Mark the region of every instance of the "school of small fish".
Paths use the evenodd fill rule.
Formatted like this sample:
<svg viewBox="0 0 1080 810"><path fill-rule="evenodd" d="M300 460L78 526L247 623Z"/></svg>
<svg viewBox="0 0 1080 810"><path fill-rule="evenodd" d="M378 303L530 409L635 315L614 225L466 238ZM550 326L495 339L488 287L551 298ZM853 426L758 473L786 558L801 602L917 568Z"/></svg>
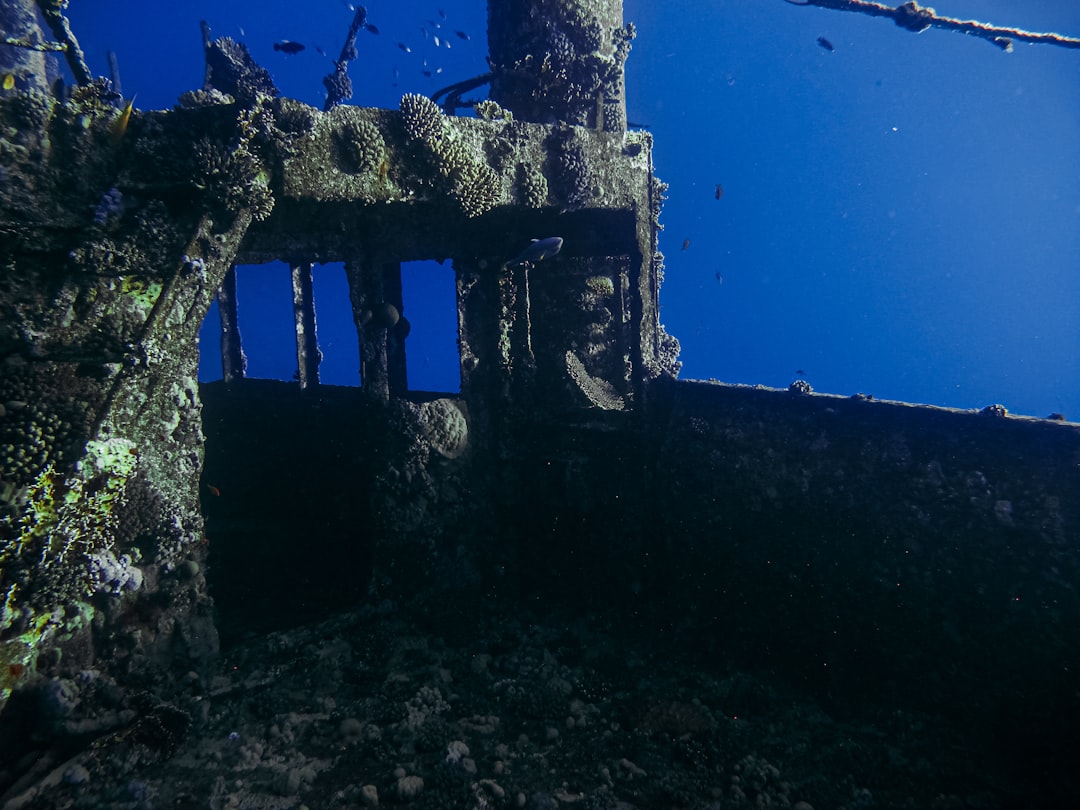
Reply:
<svg viewBox="0 0 1080 810"><path fill-rule="evenodd" d="M448 20L447 12L441 8L437 8L437 19L425 19L419 30L423 40L430 41L436 50L452 48L451 35L464 42L471 42L472 36L465 30L455 29L447 33L442 24ZM303 43L287 39L283 39L273 44L274 51L290 55L294 55L304 51L306 47ZM430 65L426 56L422 58L420 73L426 78L431 78L442 73L444 68ZM410 55L414 52L413 46L400 39L395 45L402 53ZM380 35L380 29L372 23L366 21L361 25L365 31L374 35ZM356 12L359 6L347 0L342 0L343 6L351 12ZM394 82L392 86L397 86L397 81L400 77L400 70L396 65L393 69ZM327 56L322 47L315 45L314 50L321 56Z"/></svg>

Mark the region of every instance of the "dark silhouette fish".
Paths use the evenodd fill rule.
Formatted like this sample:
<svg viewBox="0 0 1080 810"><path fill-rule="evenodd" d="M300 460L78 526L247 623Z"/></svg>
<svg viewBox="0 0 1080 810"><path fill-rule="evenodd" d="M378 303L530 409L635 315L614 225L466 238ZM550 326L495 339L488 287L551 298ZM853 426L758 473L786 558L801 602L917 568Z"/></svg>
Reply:
<svg viewBox="0 0 1080 810"><path fill-rule="evenodd" d="M470 40L470 36L467 32L460 30L456 30L454 33L461 39L466 41Z"/></svg>
<svg viewBox="0 0 1080 810"><path fill-rule="evenodd" d="M290 54L295 54L304 50L306 46L300 43L288 40L281 40L283 41L274 43L273 47L275 51Z"/></svg>
<svg viewBox="0 0 1080 810"><path fill-rule="evenodd" d="M380 31L377 26L367 22L365 22L362 27L370 33L374 35L379 35Z"/></svg>
<svg viewBox="0 0 1080 810"><path fill-rule="evenodd" d="M834 52L835 48L831 41L826 38L822 36L817 38L817 42L821 47L830 52Z"/></svg>

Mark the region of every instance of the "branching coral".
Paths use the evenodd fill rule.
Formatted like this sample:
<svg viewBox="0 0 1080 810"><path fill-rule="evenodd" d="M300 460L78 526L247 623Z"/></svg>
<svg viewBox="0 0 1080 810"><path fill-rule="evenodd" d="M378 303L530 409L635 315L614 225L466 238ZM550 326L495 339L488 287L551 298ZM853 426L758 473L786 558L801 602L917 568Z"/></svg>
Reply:
<svg viewBox="0 0 1080 810"><path fill-rule="evenodd" d="M540 208L547 204L548 194L548 185L546 177L535 167L530 164L520 164L518 172L518 183L520 199L527 206L531 208Z"/></svg>
<svg viewBox="0 0 1080 810"><path fill-rule="evenodd" d="M387 158L386 144L377 126L366 119L351 120L338 132L338 143L343 161L350 170L358 172L372 172L378 170Z"/></svg>
<svg viewBox="0 0 1080 810"><path fill-rule="evenodd" d="M411 140L418 141L428 144L433 144L444 136L444 117L438 106L430 99L423 95L410 93L403 96L400 102L400 110L402 114L406 134Z"/></svg>
<svg viewBox="0 0 1080 810"><path fill-rule="evenodd" d="M439 175L447 181L446 191L457 203L463 213L470 218L481 215L496 205L502 194L501 177L463 141L434 102L419 94L405 94L400 104L405 132L409 140L419 145L432 162Z"/></svg>

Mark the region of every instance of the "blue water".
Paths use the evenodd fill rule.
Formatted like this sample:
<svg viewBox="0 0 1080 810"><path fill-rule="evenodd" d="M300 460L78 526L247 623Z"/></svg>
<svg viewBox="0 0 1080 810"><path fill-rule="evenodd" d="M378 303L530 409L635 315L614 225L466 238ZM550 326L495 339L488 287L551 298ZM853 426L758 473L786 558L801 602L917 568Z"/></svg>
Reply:
<svg viewBox="0 0 1080 810"><path fill-rule="evenodd" d="M661 295L663 323L682 343L683 377L785 386L799 375L819 390L970 408L1001 402L1012 412L1080 416L1080 51L1021 43L1008 55L983 40L935 30L915 35L881 19L770 0L688 0L679 4L627 0L624 15L639 31L627 67L629 119L652 129L658 176L670 184L660 240L668 267ZM154 3L99 0L72 4L70 15L94 72L107 73L106 50L117 51L125 91L142 109L170 107L182 92L202 85L203 65L198 21L207 18L215 34L243 40L284 93L321 108L330 59L339 49L353 14L341 0ZM350 67L358 104L394 108L404 92L427 92L486 71L485 4L458 2L430 2L368 3L369 19L382 33L361 35L359 59ZM457 389L452 283L448 266L406 268L406 307L415 326L409 341L410 387L444 391ZM266 266L264 280L240 281L241 322L251 375L291 379L296 368L285 270ZM1080 5L1072 0L940 0L938 13L1080 36ZM321 304L340 296L344 276L333 266L315 270L324 381L355 385L358 363L347 310ZM220 374L213 323L204 342L204 379ZM305 43L307 50L292 57L272 50L282 38ZM432 21L452 47L434 46ZM822 35L836 46L832 53L817 45Z"/></svg>

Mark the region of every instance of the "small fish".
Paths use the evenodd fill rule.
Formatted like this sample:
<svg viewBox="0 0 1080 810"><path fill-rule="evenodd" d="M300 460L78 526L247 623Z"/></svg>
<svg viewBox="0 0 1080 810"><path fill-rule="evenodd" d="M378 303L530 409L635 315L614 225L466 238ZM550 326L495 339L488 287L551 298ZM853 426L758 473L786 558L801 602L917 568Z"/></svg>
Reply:
<svg viewBox="0 0 1080 810"><path fill-rule="evenodd" d="M795 372L799 377L805 376L806 372L802 369L796 369Z"/></svg>
<svg viewBox="0 0 1080 810"><path fill-rule="evenodd" d="M723 195L723 189L721 184L717 183L715 186L715 199L720 200Z"/></svg>
<svg viewBox="0 0 1080 810"><path fill-rule="evenodd" d="M411 48L402 42L398 42L397 47L401 50L406 53L411 53Z"/></svg>
<svg viewBox="0 0 1080 810"><path fill-rule="evenodd" d="M422 70L421 72L423 76L427 78L431 78L433 77L433 73L429 70Z"/></svg>
<svg viewBox="0 0 1080 810"><path fill-rule="evenodd" d="M718 283L722 284L723 282L723 277L721 273L717 272L716 271L715 276L715 277Z"/></svg>
<svg viewBox="0 0 1080 810"><path fill-rule="evenodd" d="M357 7L352 3L347 0L342 0L344 6L350 11L355 12Z"/></svg>
<svg viewBox="0 0 1080 810"><path fill-rule="evenodd" d="M563 244L563 239L559 237L549 237L542 239L533 239L529 245L508 264L518 265L528 263L536 263L559 253Z"/></svg>
<svg viewBox="0 0 1080 810"><path fill-rule="evenodd" d="M380 35L380 30L376 26L370 23L364 22L363 28L373 35Z"/></svg>
<svg viewBox="0 0 1080 810"><path fill-rule="evenodd" d="M470 35L466 32L461 30L457 30L453 33L459 38L463 40L467 41L471 39Z"/></svg>
<svg viewBox="0 0 1080 810"><path fill-rule="evenodd" d="M682 242L682 250L685 251L689 248L690 244L690 239L688 238Z"/></svg>
<svg viewBox="0 0 1080 810"><path fill-rule="evenodd" d="M135 99L135 95L127 103L116 119L110 124L110 136L115 141L121 140L124 136L128 127Z"/></svg>
<svg viewBox="0 0 1080 810"><path fill-rule="evenodd" d="M301 44L301 43L288 40L281 40L283 41L274 43L273 47L274 51L292 55L300 52L305 49L305 45Z"/></svg>
<svg viewBox="0 0 1080 810"><path fill-rule="evenodd" d="M442 9L441 8L437 9L439 17L443 20L446 20L447 18L446 12Z"/></svg>
<svg viewBox="0 0 1080 810"><path fill-rule="evenodd" d="M433 36L433 41L436 48L438 48L441 44L439 36L435 35L437 36Z"/></svg>
<svg viewBox="0 0 1080 810"><path fill-rule="evenodd" d="M315 51L320 55L324 57L328 56L327 55L325 51L319 46L315 46Z"/></svg>
<svg viewBox="0 0 1080 810"><path fill-rule="evenodd" d="M15 77L13 73L7 73L3 75L2 86L4 91L9 91L15 88Z"/></svg>
<svg viewBox="0 0 1080 810"><path fill-rule="evenodd" d="M835 46L826 37L820 36L816 39L819 46L826 50L830 52L835 52Z"/></svg>
<svg viewBox="0 0 1080 810"><path fill-rule="evenodd" d="M220 497L221 493L219 488L211 484L207 484L207 489L210 494L216 497Z"/></svg>

